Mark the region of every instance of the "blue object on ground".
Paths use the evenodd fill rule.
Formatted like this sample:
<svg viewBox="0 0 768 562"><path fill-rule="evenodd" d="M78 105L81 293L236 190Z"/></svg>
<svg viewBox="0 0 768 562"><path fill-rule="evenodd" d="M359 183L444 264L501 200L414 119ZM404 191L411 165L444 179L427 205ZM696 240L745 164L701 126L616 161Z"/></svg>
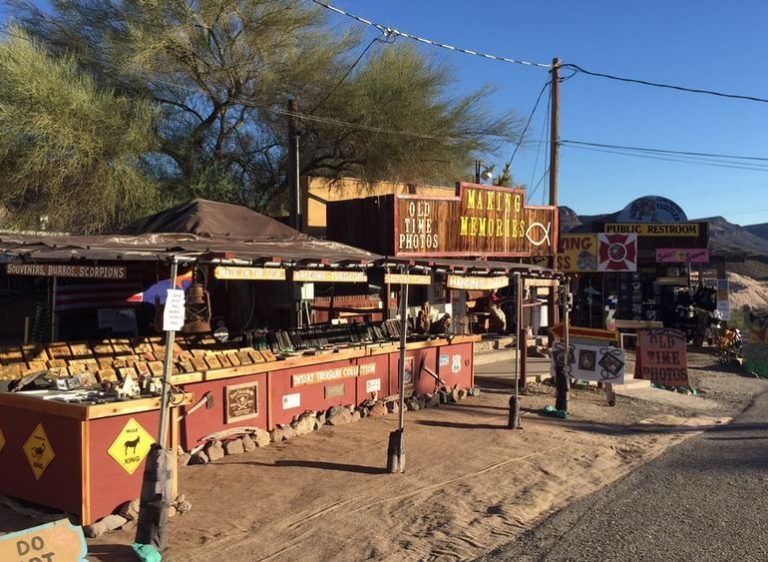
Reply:
<svg viewBox="0 0 768 562"><path fill-rule="evenodd" d="M162 562L162 555L154 546L136 543L133 543L132 547L139 560L142 562Z"/></svg>

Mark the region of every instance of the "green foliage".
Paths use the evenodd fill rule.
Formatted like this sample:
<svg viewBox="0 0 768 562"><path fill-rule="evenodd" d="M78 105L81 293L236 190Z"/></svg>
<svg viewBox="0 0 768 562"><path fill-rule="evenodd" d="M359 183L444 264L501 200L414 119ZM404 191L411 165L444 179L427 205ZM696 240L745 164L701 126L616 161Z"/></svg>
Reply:
<svg viewBox="0 0 768 562"><path fill-rule="evenodd" d="M88 233L121 226L154 208L156 199L154 184L142 170L142 158L151 147L153 110L149 104L137 102L99 90L92 79L81 74L72 58L52 59L44 50L26 38L23 31L12 27L10 39L0 43L0 191L5 225L18 228L38 229L41 216L47 216L49 229Z"/></svg>
<svg viewBox="0 0 768 562"><path fill-rule="evenodd" d="M293 0L209 0L202 2L183 0L124 0L106 3L93 0L51 0L51 10L45 13L24 0L8 0L19 22L54 54L74 54L81 68L103 86L115 89L119 94L159 104L163 113L155 134L161 157L152 160L154 174L165 186L164 195L181 200L204 193L211 198L275 208L287 194L287 131L286 100L293 96L305 118L301 118L301 172L308 175L345 176L413 182L450 182L461 177L477 154L490 154L504 142L518 137L518 123L511 114L495 120L485 105L488 88L452 100L445 95L453 80L449 67L427 58L401 40L393 45L377 41L349 76L344 78L363 47L356 33L339 33L323 9ZM395 135L381 131L408 130L415 135ZM344 126L328 121L353 123L361 128Z"/></svg>

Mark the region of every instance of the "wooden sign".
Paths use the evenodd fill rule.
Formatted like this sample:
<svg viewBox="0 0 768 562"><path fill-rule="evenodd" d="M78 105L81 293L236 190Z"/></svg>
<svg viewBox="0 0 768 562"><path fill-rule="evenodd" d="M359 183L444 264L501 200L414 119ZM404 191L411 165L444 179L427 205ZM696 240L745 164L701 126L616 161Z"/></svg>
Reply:
<svg viewBox="0 0 768 562"><path fill-rule="evenodd" d="M458 187L458 197L423 197L407 195L396 195L394 214L394 255L407 255L462 256L473 255L519 257L538 255L551 255L556 235L554 231L555 207L530 207L525 205L525 190L509 188L462 183Z"/></svg>
<svg viewBox="0 0 768 562"><path fill-rule="evenodd" d="M240 384L225 386L225 423L258 417L258 382L249 382Z"/></svg>
<svg viewBox="0 0 768 562"><path fill-rule="evenodd" d="M292 375L292 386L295 387L306 385L357 377L359 373L359 367L355 364L354 366L340 367L307 373Z"/></svg>
<svg viewBox="0 0 768 562"><path fill-rule="evenodd" d="M579 338L600 340L615 341L618 339L618 335L616 331L570 326L569 329L569 337L574 338ZM551 332L559 339L563 339L564 335L564 324L557 324L551 328Z"/></svg>
<svg viewBox="0 0 768 562"><path fill-rule="evenodd" d="M367 273L360 271L355 271L323 270L320 269L316 270L295 270L293 273L293 281L300 282L324 282L347 283L367 283Z"/></svg>
<svg viewBox="0 0 768 562"><path fill-rule="evenodd" d="M12 562L86 562L87 548L82 527L72 525L69 520L63 519L58 521L7 534L0 536L0 560Z"/></svg>
<svg viewBox="0 0 768 562"><path fill-rule="evenodd" d="M398 274L385 274L385 283L390 284L426 285L430 285L432 281L431 275Z"/></svg>
<svg viewBox="0 0 768 562"><path fill-rule="evenodd" d="M509 286L509 278L505 276L484 277L479 276L448 275L447 282L448 289L473 290L491 290Z"/></svg>
<svg viewBox="0 0 768 562"><path fill-rule="evenodd" d="M636 234L640 236L687 237L699 237L699 223L693 223L607 223L604 227L604 232L611 234Z"/></svg>
<svg viewBox="0 0 768 562"><path fill-rule="evenodd" d="M710 259L709 249L704 248L700 249L693 248L689 249L681 248L656 248L656 263L708 263Z"/></svg>
<svg viewBox="0 0 768 562"><path fill-rule="evenodd" d="M127 275L127 268L123 266L102 266L51 264L25 264L9 263L5 266L7 275L51 277L122 280L126 279Z"/></svg>
<svg viewBox="0 0 768 562"><path fill-rule="evenodd" d="M650 380L654 383L666 386L689 386L687 367L686 344L686 337L682 331L671 329L639 331L638 336L638 345L635 377Z"/></svg>
<svg viewBox="0 0 768 562"><path fill-rule="evenodd" d="M237 266L217 266L214 270L214 275L216 279L227 280L256 280L275 281L286 280L286 275L285 269L276 268L243 267Z"/></svg>

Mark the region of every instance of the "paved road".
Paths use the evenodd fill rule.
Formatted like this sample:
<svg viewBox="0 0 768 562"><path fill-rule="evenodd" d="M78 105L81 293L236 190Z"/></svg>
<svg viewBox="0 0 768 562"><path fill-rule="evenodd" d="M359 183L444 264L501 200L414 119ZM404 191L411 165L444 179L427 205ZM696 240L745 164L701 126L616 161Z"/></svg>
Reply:
<svg viewBox="0 0 768 562"><path fill-rule="evenodd" d="M526 533L518 540L486 556L482 561L495 562L507 560L524 561L768 561L768 391L757 396L747 409L731 424L690 439L612 485L569 506Z"/></svg>

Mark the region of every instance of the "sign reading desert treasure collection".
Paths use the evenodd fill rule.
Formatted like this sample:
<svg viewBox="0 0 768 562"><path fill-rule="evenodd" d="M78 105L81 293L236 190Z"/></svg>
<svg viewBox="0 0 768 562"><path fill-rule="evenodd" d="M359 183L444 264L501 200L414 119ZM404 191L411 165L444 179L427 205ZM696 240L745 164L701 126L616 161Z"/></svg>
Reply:
<svg viewBox="0 0 768 562"><path fill-rule="evenodd" d="M416 255L431 254L444 256L469 255L525 256L551 254L553 239L554 207L529 207L524 204L525 190L463 183L459 185L459 197L426 198L405 195L395 196L395 255Z"/></svg>

